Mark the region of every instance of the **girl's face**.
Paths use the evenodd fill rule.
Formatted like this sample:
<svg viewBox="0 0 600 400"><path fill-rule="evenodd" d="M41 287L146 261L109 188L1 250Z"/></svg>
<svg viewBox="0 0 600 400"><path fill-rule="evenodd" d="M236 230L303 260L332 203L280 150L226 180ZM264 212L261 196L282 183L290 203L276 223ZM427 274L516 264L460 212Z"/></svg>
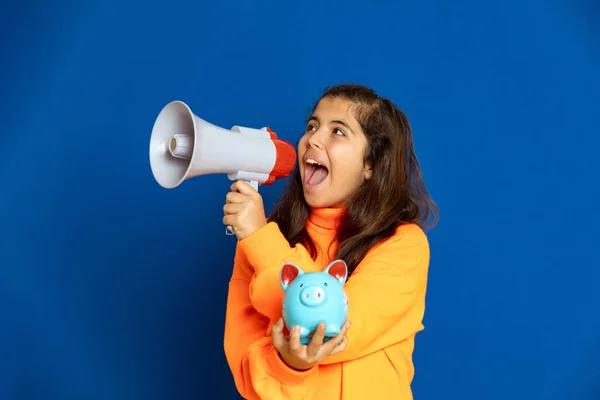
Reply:
<svg viewBox="0 0 600 400"><path fill-rule="evenodd" d="M307 202L312 208L335 207L345 207L347 198L365 179L371 179L371 170L363 161L367 143L366 138L359 124L353 115L354 103L340 98L323 98L318 104L307 125L306 131L299 143L298 149L299 167L303 185L304 195Z"/></svg>

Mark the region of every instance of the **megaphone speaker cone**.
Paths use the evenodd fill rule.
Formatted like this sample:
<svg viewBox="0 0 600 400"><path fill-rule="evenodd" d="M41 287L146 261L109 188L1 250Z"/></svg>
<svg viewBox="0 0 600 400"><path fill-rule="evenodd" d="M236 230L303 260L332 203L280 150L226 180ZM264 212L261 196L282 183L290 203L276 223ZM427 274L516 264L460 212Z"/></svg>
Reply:
<svg viewBox="0 0 600 400"><path fill-rule="evenodd" d="M161 111L154 124L150 141L150 162L153 175L157 182L162 186L169 189L178 186L186 178L193 154L194 144L194 126L193 115L187 105L180 101L173 101L165 106Z"/></svg>

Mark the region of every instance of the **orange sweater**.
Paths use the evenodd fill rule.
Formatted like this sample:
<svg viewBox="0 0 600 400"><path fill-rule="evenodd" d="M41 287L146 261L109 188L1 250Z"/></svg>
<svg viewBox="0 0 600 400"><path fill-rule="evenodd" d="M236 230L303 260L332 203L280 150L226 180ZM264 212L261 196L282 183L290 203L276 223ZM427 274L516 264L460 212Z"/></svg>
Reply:
<svg viewBox="0 0 600 400"><path fill-rule="evenodd" d="M429 259L429 246L425 234L417 225L407 224L398 228L394 236L372 248L344 285L349 303L348 319L352 324L348 331L348 345L343 352L327 358L320 364L307 371L297 371L288 367L280 358L271 340L271 327L281 316L283 292L279 282L279 271L285 262L293 262L305 271L320 271L333 259L326 254L329 243L333 239L339 209L315 209L307 223L307 229L319 249L318 257L314 262L303 245L291 247L275 223L271 222L253 234L238 242L228 296L224 340L224 351L238 391L245 399L256 400L279 399L342 400L401 400L412 399L411 384L414 372L412 357L415 334L422 330Z"/></svg>

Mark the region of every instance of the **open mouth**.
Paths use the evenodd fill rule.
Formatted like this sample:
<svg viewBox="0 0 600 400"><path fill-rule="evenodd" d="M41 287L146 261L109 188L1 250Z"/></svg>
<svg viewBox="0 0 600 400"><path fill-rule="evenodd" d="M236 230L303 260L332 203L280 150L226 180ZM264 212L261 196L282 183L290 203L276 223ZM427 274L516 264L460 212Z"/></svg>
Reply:
<svg viewBox="0 0 600 400"><path fill-rule="evenodd" d="M305 176L305 183L310 186L314 186L320 184L328 176L329 172L327 168L316 161L311 159L306 159Z"/></svg>

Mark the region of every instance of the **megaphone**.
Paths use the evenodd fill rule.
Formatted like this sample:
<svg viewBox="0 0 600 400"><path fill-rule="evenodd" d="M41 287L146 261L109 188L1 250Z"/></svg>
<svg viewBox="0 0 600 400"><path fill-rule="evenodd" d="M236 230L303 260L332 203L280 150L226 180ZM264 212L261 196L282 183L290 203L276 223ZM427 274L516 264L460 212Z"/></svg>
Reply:
<svg viewBox="0 0 600 400"><path fill-rule="evenodd" d="M287 177L293 170L296 160L296 151L290 143L277 138L277 134L267 127L256 129L235 125L230 130L212 124L196 116L187 104L181 101L172 101L161 110L153 126L150 141L150 164L153 175L158 184L167 189L176 188L184 181L193 177L210 174L226 174L230 180L243 180L249 183L257 190L259 185L268 185L279 179ZM226 234L233 235L231 227L227 227Z"/></svg>

